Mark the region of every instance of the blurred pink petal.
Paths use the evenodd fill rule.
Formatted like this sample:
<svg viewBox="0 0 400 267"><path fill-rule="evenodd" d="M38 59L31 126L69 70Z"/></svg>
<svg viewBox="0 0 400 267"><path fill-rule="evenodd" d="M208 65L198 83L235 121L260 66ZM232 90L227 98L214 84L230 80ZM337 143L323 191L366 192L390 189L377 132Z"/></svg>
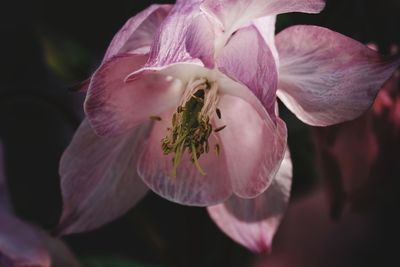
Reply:
<svg viewBox="0 0 400 267"><path fill-rule="evenodd" d="M319 126L325 126L353 119L359 116L370 107L376 94L385 81L389 78L400 63L399 59L393 60L385 59L376 52L352 39L327 29L315 26L293 26L279 33L276 40L280 60L278 96L297 117L308 124Z"/></svg>
<svg viewBox="0 0 400 267"><path fill-rule="evenodd" d="M66 246L62 242L51 237L43 231L19 219L14 215L9 202L8 194L6 188L5 170L2 146L0 142L0 267L16 267L20 266L33 267L77 267L80 265ZM62 261L58 259L63 259Z"/></svg>
<svg viewBox="0 0 400 267"><path fill-rule="evenodd" d="M223 231L235 241L245 246L254 252L262 252L271 250L272 240L282 218L289 200L292 174L292 165L288 150L277 174L270 187L261 195L253 199L244 199L234 196L230 198L226 203L208 207L209 215L221 229Z"/></svg>
<svg viewBox="0 0 400 267"><path fill-rule="evenodd" d="M63 234L91 230L97 228L121 215L138 202L148 191L135 170L138 155L136 151L147 131L146 126L140 127L118 136L112 137L100 137L96 135L89 125L88 121L84 120L74 136L72 142L62 156L60 166L61 184L64 206L59 229Z"/></svg>

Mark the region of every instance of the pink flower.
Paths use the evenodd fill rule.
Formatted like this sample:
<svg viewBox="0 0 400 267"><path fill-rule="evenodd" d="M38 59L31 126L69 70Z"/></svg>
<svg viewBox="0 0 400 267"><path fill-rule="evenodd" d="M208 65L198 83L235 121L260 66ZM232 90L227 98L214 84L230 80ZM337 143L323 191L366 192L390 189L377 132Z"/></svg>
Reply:
<svg viewBox="0 0 400 267"><path fill-rule="evenodd" d="M390 75L397 63L383 60L378 54L355 41L321 27L299 26L287 29L274 38L274 25L277 14L291 12L319 13L325 5L322 0L185 1L181 0L173 6L153 5L128 21L111 42L101 66L90 79L85 106L87 118L79 128L71 144L63 155L60 168L64 205L60 228L63 233L78 232L99 227L125 212L145 195L148 188L165 198L181 204L207 207L211 216L222 230L235 240L254 251L268 250L273 236L288 202L291 183L291 164L286 142L286 126L277 114L276 91L284 103L302 120L313 125L327 125L354 118L369 107L377 90Z"/></svg>
<svg viewBox="0 0 400 267"><path fill-rule="evenodd" d="M20 266L33 267L48 267L52 266L63 267L79 267L78 262L69 250L61 241L51 237L43 231L19 219L13 214L6 187L6 183L3 162L3 153L1 143L0 144L0 267L16 267Z"/></svg>

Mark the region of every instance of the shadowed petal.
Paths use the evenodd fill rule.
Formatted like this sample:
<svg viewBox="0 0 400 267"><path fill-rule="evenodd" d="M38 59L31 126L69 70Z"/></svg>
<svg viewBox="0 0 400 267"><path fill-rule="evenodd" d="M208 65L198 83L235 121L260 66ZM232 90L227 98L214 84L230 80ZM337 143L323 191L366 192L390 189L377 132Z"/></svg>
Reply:
<svg viewBox="0 0 400 267"><path fill-rule="evenodd" d="M50 256L43 242L43 240L38 230L16 218L2 207L0 207L0 266L9 267L17 266L38 267L50 267Z"/></svg>
<svg viewBox="0 0 400 267"><path fill-rule="evenodd" d="M278 96L297 117L308 124L319 126L325 126L353 119L359 116L370 107L379 89L392 74L400 63L399 59L395 60L387 60L366 46L341 34L316 26L293 26L279 33L276 38L276 42L280 58L279 85Z"/></svg>
<svg viewBox="0 0 400 267"><path fill-rule="evenodd" d="M253 199L242 199L235 196L231 197L226 203L208 207L208 211L211 217L221 230L237 242L245 246L254 252L270 251L273 237L279 225L281 219L286 209L289 200L292 175L292 166L289 153L287 150L285 157L275 178L270 187L261 195Z"/></svg>
<svg viewBox="0 0 400 267"><path fill-rule="evenodd" d="M257 29L260 33L270 50L275 60L275 64L278 69L279 63L279 58L277 49L275 43L275 33L276 15L271 15L273 16L265 16L257 19L253 21L253 24Z"/></svg>
<svg viewBox="0 0 400 267"><path fill-rule="evenodd" d="M228 43L223 49L217 60L217 65L220 70L232 79L240 82L245 85L260 99L268 113L274 115L274 110L276 97L277 81L277 71L273 55L260 34L254 26L250 26L239 30L232 37Z"/></svg>
<svg viewBox="0 0 400 267"><path fill-rule="evenodd" d="M172 176L172 154L164 155L161 146L161 141L167 134L167 129L171 124L172 111L162 115L162 121L156 122L153 127L152 132L143 148L143 153L138 164L138 172L144 181L154 192L171 201L186 205L201 206L206 206L222 202L230 196L232 191L229 179L229 174L226 168L225 157L224 152L218 156L214 153L215 139L211 136L209 140L210 146L210 153L204 153L199 159L199 163L207 175L202 175L191 161L186 150L177 170L176 178Z"/></svg>
<svg viewBox="0 0 400 267"><path fill-rule="evenodd" d="M286 137L287 137L285 124L277 117L277 126L274 123L266 112L262 116L252 105L241 98L224 94L220 100L219 105L222 114L221 119L214 119L221 125L226 125L226 128L218 132L227 162L227 166L232 184L233 192L240 197L245 198L252 198L263 192L271 183L278 169L283 158L286 145Z"/></svg>
<svg viewBox="0 0 400 267"><path fill-rule="evenodd" d="M105 54L103 61L104 62L118 54L130 53L134 52L135 53L146 54L149 50L155 34L157 30L171 9L172 5L151 5L151 6L129 19L113 38Z"/></svg>
<svg viewBox="0 0 400 267"><path fill-rule="evenodd" d="M147 132L146 125L137 128L123 135L103 138L96 135L85 119L75 134L71 143L63 155L60 164L61 186L63 198L63 212L59 227L59 231L63 234L80 232L97 228L121 215L138 202L145 194L147 189L138 176L136 171L137 153L137 148Z"/></svg>
<svg viewBox="0 0 400 267"><path fill-rule="evenodd" d="M265 16L275 15L292 12L318 13L325 7L325 0L205 0L201 7L206 13L216 16L220 21L224 27L224 29L229 35L241 27L249 23L254 19Z"/></svg>
<svg viewBox="0 0 400 267"><path fill-rule="evenodd" d="M163 75L155 73L150 73L146 75L142 75L133 81L125 82L124 79L131 71L136 70L142 66L148 57L142 55L126 55L116 57L102 65L96 72L92 78L85 103L85 110L91 125L98 135L118 135L132 128L149 119L150 116L158 115L165 110L177 105L181 92L180 84L176 80L170 79Z"/></svg>

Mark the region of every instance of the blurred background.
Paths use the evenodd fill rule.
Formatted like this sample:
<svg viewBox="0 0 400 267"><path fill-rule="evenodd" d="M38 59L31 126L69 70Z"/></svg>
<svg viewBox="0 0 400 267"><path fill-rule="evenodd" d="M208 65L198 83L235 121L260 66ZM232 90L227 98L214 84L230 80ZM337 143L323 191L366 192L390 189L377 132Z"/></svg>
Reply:
<svg viewBox="0 0 400 267"><path fill-rule="evenodd" d="M396 156L400 148L400 115L396 117L391 110L393 105L379 104L360 120L324 129L313 128L303 124L282 106L282 116L289 128L289 146L292 153L294 169L292 196L288 212L275 238L272 255L254 255L232 241L219 230L209 218L205 209L180 206L164 200L152 193L121 218L95 231L64 237L65 241L85 267L192 266L393 266L400 245L390 245L400 237L396 215L399 209L400 157ZM19 217L50 231L56 226L61 210L58 165L59 159L83 117L82 104L84 95L71 89L87 78L98 66L111 39L126 20L152 3L173 3L174 1L125 0L113 1L76 0L62 1L39 0L35 1L6 1L0 9L1 58L0 87L0 138L4 146L6 175L13 206ZM400 45L400 0L328 0L326 9L319 15L287 14L278 16L277 32L294 24L311 24L324 26L365 43L375 43L383 54L390 54L394 44ZM389 99L398 99L400 87L398 82L392 81L387 87ZM370 143L366 133L373 135L378 151L371 161L364 158L369 152Z"/></svg>

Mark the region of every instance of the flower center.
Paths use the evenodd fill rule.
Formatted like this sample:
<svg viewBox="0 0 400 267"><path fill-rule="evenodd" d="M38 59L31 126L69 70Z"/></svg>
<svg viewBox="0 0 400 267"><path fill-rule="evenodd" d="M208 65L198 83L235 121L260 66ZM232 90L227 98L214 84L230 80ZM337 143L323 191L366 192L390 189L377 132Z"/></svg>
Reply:
<svg viewBox="0 0 400 267"><path fill-rule="evenodd" d="M167 129L167 135L161 141L162 149L165 155L173 153L172 165L173 164L172 176L176 178L176 171L184 152L188 151L191 161L202 175L206 175L205 171L203 170L198 161L202 154L209 152L209 145L208 140L213 131L213 127L210 121L215 113L221 119L221 113L217 106L219 98L218 95L218 87L216 82L210 82L203 78L193 79L188 83L180 103L172 117L172 127ZM219 153L219 144L214 147L218 156ZM220 127L214 130L215 132L224 129Z"/></svg>

